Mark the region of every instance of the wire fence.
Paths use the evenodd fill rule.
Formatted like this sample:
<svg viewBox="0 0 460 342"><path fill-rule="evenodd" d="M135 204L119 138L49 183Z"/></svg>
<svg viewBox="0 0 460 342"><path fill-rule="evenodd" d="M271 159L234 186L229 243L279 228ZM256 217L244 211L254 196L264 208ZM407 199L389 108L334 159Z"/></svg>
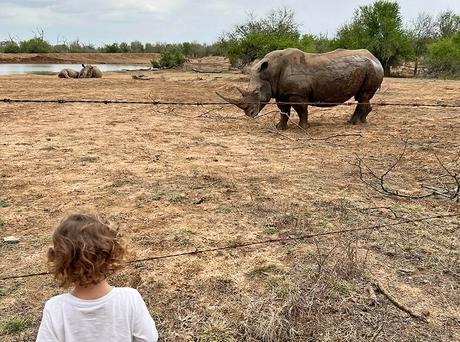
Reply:
<svg viewBox="0 0 460 342"><path fill-rule="evenodd" d="M213 106L217 105L222 106L233 106L235 105L227 102L199 102L201 101L191 102L161 101L159 100L131 100L89 99L18 99L2 98L0 102L7 103L47 103L70 104L74 103L93 104L132 105L160 105L183 106ZM406 102L396 102L376 101L371 103L360 103L361 104L370 104L373 106L383 107L388 106L411 107L429 107L452 108L460 108L460 103L428 103ZM323 107L334 106L355 106L358 102L303 102L286 102L280 101L278 102L244 102L244 104L269 105L307 105Z"/></svg>
<svg viewBox="0 0 460 342"><path fill-rule="evenodd" d="M190 256L220 251L250 247L278 243L284 243L294 241L303 241L317 237L332 235L336 235L362 231L377 230L408 223L414 223L446 218L460 217L460 213L452 213L454 214L440 215L427 217L416 219L405 219L398 222L387 224L383 224L367 227L338 230L312 234L306 234L284 238L271 239L224 246L205 249L199 249L171 254L153 256L129 261L128 264L135 264L141 262L161 260L185 256ZM183 102L151 100L131 100L75 99L18 99L2 98L0 102L5 104L22 103L46 103L69 104L75 103L90 104L123 105L151 105L156 106L160 105L177 106L234 106L234 104L223 102ZM388 106L413 107L460 108L460 104L450 103L427 103L405 102L397 102L375 101L372 106L384 107ZM268 105L294 105L331 106L355 106L357 102L270 102L266 103L256 102L246 102L247 104ZM0 281L48 275L48 271L4 276L0 277Z"/></svg>
<svg viewBox="0 0 460 342"><path fill-rule="evenodd" d="M130 265L143 262L168 259L186 256L192 256L209 253L227 250L281 243L296 241L300 242L317 237L331 236L363 231L374 231L404 224L424 222L434 220L448 218L460 217L460 212L449 214L432 216L415 219L409 219L407 218L397 222L385 224L381 224L368 227L354 228L330 231L312 234L304 234L296 236L291 236L284 238L280 238L249 242L205 249L198 249L191 251L182 252L171 254L154 256L127 261L127 264ZM18 275L10 275L0 277L0 281L34 277L50 274L44 270L43 272L29 273Z"/></svg>

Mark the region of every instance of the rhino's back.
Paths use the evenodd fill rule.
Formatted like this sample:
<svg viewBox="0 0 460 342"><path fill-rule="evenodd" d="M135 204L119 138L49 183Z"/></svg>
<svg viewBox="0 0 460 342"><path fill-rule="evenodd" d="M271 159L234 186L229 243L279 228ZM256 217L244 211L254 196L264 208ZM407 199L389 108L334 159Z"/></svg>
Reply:
<svg viewBox="0 0 460 342"><path fill-rule="evenodd" d="M326 53L305 53L297 49L287 49L273 52L266 56L267 60L277 67L279 76L277 89L279 93L303 94L308 93L311 101L332 102L339 102L344 101L355 95L361 88L366 81L372 88L378 88L383 80L383 69L379 61L367 50L353 50L339 49Z"/></svg>

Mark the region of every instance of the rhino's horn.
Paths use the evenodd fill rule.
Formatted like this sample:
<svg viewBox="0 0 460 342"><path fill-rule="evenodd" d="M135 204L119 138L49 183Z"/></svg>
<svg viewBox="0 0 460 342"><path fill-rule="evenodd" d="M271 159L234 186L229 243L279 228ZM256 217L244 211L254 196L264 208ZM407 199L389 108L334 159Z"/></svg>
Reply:
<svg viewBox="0 0 460 342"><path fill-rule="evenodd" d="M237 106L242 109L245 110L247 106L243 98L235 99L219 94L221 93L216 92L217 95L226 101Z"/></svg>

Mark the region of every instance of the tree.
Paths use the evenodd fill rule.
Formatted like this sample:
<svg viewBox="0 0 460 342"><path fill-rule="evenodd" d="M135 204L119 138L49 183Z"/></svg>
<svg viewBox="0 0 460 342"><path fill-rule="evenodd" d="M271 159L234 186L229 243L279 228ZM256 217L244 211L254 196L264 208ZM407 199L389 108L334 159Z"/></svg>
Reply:
<svg viewBox="0 0 460 342"><path fill-rule="evenodd" d="M338 31L336 43L337 47L350 48L352 49L365 48L371 51L382 63L386 76L390 76L390 67L396 65L400 59L410 56L412 52L409 39L403 28L402 19L399 4L391 1L379 0L370 5L359 7L350 23L343 26Z"/></svg>
<svg viewBox="0 0 460 342"><path fill-rule="evenodd" d="M118 43L114 43L112 44L108 44L104 45L104 46L101 50L102 52L109 53L120 53L121 51L119 46Z"/></svg>
<svg viewBox="0 0 460 342"><path fill-rule="evenodd" d="M175 67L180 66L186 61L185 57L182 52L182 50L178 47L170 47L166 49L160 54L160 58L159 62L152 60L151 63L154 68L171 68Z"/></svg>
<svg viewBox="0 0 460 342"><path fill-rule="evenodd" d="M121 42L119 45L119 51L122 53L126 53L130 52L130 48L128 44L125 42Z"/></svg>
<svg viewBox="0 0 460 342"><path fill-rule="evenodd" d="M460 16L456 14L452 11L445 11L438 15L436 24L438 32L439 37L442 39L450 37L460 30Z"/></svg>
<svg viewBox="0 0 460 342"><path fill-rule="evenodd" d="M438 76L453 77L460 75L460 31L459 31L450 37L442 39L429 45L428 48L429 52L427 60L430 68L430 72Z"/></svg>
<svg viewBox="0 0 460 342"><path fill-rule="evenodd" d="M16 42L12 40L8 41L6 41L0 42L0 52L7 53L19 53L20 51L19 45Z"/></svg>
<svg viewBox="0 0 460 342"><path fill-rule="evenodd" d="M20 52L23 53L47 53L51 52L53 48L52 47L47 41L43 40L44 39L40 37L36 37L28 40L21 41L19 45Z"/></svg>
<svg viewBox="0 0 460 342"><path fill-rule="evenodd" d="M414 76L416 76L418 69L419 59L423 56L427 54L428 48L428 44L432 42L436 39L437 32L436 31L436 25L435 21L432 16L426 13L420 13L417 17L412 23L409 33L415 57Z"/></svg>
<svg viewBox="0 0 460 342"><path fill-rule="evenodd" d="M132 41L130 45L130 50L131 52L140 53L144 52L144 46L142 42L138 41Z"/></svg>
<svg viewBox="0 0 460 342"><path fill-rule="evenodd" d="M298 24L295 19L295 14L293 10L286 8L271 11L266 17L258 18L250 14L246 22L240 25L235 26L232 32L224 34L220 42L225 49L230 60L233 65L237 64L244 65L264 56L271 51L291 47L303 48L310 47L308 39L302 42ZM307 42L309 46L301 45Z"/></svg>

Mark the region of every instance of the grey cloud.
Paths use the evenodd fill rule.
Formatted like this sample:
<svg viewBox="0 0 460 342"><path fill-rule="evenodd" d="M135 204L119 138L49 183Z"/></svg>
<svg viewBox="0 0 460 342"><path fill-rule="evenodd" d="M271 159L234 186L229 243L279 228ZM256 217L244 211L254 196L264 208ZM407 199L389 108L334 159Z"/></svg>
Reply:
<svg viewBox="0 0 460 342"><path fill-rule="evenodd" d="M282 6L277 0L219 0L206 2L195 0L123 0L116 1L102 0L61 1L42 0L0 1L0 41L9 33L27 39L36 27L43 27L47 38L51 40L64 36L69 40L79 38L84 41L99 44L110 42L139 40L144 41L195 41L210 42L216 40L222 32L231 30L233 26L245 20L247 13L252 12L257 15L265 15L273 8ZM346 1L332 0L313 1L291 0L283 3L296 11L297 19L304 33L325 33L334 34L339 26L349 20L358 6L374 2L370 0L350 0ZM414 18L422 11L434 14L449 8L460 13L460 0L401 0L400 3L403 16L407 22Z"/></svg>

